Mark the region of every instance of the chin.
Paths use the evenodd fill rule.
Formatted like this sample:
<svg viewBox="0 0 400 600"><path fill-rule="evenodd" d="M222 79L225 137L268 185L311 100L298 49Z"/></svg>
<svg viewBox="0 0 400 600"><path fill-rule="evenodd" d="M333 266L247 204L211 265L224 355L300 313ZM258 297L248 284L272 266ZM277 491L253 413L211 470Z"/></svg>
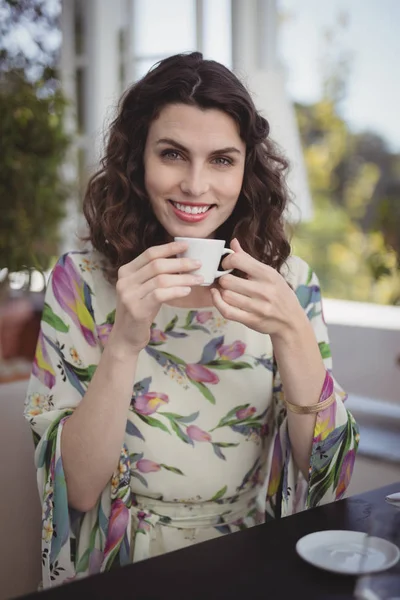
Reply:
<svg viewBox="0 0 400 600"><path fill-rule="evenodd" d="M161 223L168 235L172 238L176 237L199 238L205 239L208 238L213 238L215 233L220 225L216 227L210 226L205 227L205 226L201 224L197 224L189 225L181 224Z"/></svg>

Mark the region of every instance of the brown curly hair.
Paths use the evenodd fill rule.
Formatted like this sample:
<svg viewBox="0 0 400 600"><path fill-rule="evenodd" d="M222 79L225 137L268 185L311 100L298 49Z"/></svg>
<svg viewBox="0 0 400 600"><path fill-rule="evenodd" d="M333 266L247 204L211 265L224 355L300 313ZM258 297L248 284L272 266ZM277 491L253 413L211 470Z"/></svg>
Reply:
<svg viewBox="0 0 400 600"><path fill-rule="evenodd" d="M167 242L167 234L154 215L144 184L144 167L143 158L149 126L166 105L176 103L198 106L203 109L216 108L230 115L238 125L241 137L246 145L246 157L242 189L233 213L217 231L215 237L227 240L238 238L244 250L258 260L279 270L291 252L285 231L283 215L288 202L288 193L285 181L285 174L288 164L269 137L269 123L257 111L249 93L244 86L230 70L215 61L204 59L200 52L172 56L161 61L126 91L119 104L117 116L110 127L105 155L101 162L101 168L90 178L84 199L83 209L89 228L87 239L104 257L109 280L116 281L118 268L132 260L147 248Z"/></svg>

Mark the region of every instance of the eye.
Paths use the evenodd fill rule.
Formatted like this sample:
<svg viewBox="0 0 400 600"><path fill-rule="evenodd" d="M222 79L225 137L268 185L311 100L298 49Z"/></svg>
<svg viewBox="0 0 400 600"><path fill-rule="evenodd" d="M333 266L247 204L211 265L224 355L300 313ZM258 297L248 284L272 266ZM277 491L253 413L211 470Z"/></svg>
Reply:
<svg viewBox="0 0 400 600"><path fill-rule="evenodd" d="M219 166L232 166L233 164L233 163L232 159L225 157L217 157L213 159L214 164L218 165Z"/></svg>
<svg viewBox="0 0 400 600"><path fill-rule="evenodd" d="M161 152L161 157L166 159L169 160L174 161L179 159L182 158L178 151L171 149L166 149Z"/></svg>

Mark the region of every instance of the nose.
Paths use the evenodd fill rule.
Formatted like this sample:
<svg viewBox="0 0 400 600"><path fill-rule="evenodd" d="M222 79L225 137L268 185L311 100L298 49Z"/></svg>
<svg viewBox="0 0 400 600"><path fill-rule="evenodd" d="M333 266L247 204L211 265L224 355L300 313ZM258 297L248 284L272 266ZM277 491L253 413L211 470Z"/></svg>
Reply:
<svg viewBox="0 0 400 600"><path fill-rule="evenodd" d="M186 171L180 185L181 191L185 194L194 197L199 197L203 195L209 191L209 184L206 173L204 171L201 167L197 167L193 165Z"/></svg>

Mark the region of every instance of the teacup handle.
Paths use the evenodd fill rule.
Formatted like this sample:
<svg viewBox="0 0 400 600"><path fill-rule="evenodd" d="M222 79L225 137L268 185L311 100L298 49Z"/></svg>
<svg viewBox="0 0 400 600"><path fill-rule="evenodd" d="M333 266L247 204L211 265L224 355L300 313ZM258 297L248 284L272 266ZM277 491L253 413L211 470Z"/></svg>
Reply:
<svg viewBox="0 0 400 600"><path fill-rule="evenodd" d="M214 276L218 277L231 273L233 270L234 269L230 269L223 271L217 270L216 275ZM236 253L232 250L228 248L224 248L224 250L221 254L221 258L226 254L232 254Z"/></svg>

